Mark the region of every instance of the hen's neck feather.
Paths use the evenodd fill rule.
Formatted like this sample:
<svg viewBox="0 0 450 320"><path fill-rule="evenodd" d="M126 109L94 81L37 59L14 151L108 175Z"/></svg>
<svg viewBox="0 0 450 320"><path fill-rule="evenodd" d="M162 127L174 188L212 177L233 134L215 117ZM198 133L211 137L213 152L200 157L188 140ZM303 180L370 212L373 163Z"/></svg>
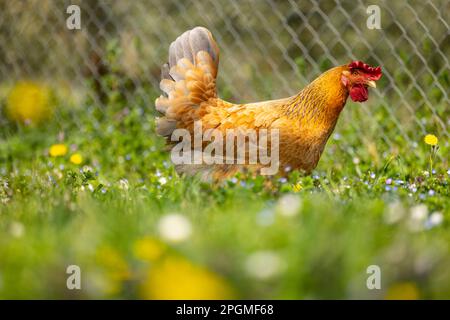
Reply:
<svg viewBox="0 0 450 320"><path fill-rule="evenodd" d="M331 69L322 74L297 94L290 99L288 103L284 104L282 108L285 114L289 117L307 121L324 121L331 124L335 122L344 106L348 96L348 90L341 84L341 77L344 66L340 66Z"/></svg>

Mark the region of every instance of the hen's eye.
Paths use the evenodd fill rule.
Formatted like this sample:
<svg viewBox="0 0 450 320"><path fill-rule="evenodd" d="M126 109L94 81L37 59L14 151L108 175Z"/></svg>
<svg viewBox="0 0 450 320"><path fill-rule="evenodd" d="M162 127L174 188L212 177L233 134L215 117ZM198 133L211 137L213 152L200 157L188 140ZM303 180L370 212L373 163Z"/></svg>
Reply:
<svg viewBox="0 0 450 320"><path fill-rule="evenodd" d="M359 73L356 71L352 71L353 76L354 75L357 75Z"/></svg>

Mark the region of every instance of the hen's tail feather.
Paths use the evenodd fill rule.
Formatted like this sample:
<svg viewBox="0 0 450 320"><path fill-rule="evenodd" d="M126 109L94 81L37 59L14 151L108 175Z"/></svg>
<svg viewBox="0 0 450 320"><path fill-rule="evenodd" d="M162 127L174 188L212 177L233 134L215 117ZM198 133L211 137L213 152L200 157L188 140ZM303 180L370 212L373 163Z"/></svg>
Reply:
<svg viewBox="0 0 450 320"><path fill-rule="evenodd" d="M208 29L201 27L197 27L180 35L170 46L169 51L169 63L162 65L160 87L163 93L155 102L156 109L164 116L156 120L156 130L159 135L167 137L178 127L183 127L183 121L196 119L185 119L193 116L192 110L197 108L201 103L217 97L216 84L216 79L219 61L219 50L217 45Z"/></svg>

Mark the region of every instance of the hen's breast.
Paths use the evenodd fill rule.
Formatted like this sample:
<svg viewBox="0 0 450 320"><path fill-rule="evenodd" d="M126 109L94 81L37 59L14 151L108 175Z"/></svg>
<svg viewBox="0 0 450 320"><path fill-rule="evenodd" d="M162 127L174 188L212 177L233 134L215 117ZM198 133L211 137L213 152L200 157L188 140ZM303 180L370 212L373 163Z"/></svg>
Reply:
<svg viewBox="0 0 450 320"><path fill-rule="evenodd" d="M289 167L293 169L300 169L309 172L316 167L322 153L330 135L334 128L319 126L321 125L303 125L300 123L291 123L279 128L280 130L280 163L282 167Z"/></svg>

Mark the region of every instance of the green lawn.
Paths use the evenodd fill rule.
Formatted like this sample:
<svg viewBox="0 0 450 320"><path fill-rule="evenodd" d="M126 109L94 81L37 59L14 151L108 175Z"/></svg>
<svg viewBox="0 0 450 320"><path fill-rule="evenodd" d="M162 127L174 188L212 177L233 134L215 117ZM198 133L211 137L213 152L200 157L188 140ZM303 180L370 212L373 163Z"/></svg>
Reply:
<svg viewBox="0 0 450 320"><path fill-rule="evenodd" d="M330 140L317 170L309 177L292 172L288 179L236 176L218 185L203 183L198 178L181 177L176 174L164 149L164 141L154 135L154 113L148 102L111 95L104 108L87 99L78 105L67 99L55 99L56 112L51 119L38 126L17 125L7 120L3 111L0 133L0 298L309 298L450 298L450 231L448 143L441 137L432 175L429 171L430 147L423 142L423 134L417 134L415 150L411 152L411 143L397 137L389 147L376 134L369 137L343 123L338 124L337 133ZM81 290L68 290L66 267L77 264L81 270ZM367 267L377 264L381 270L381 290L367 290ZM60 143L69 149L56 158L49 155L50 146ZM363 111L350 102L345 111L357 117ZM70 158L75 153L82 157L82 164L71 163ZM378 120L374 118L364 120L366 125ZM2 96L2 106L8 104Z"/></svg>

